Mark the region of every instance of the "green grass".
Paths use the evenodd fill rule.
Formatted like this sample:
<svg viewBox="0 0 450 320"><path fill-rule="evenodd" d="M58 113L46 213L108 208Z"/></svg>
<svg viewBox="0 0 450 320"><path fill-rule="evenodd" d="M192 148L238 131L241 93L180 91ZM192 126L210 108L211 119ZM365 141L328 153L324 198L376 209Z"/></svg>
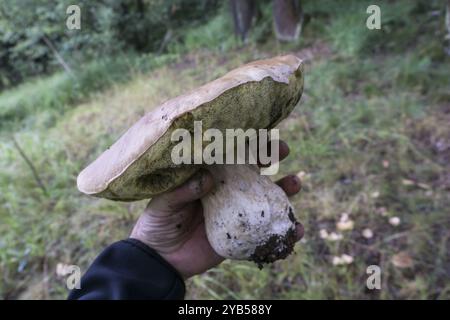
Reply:
<svg viewBox="0 0 450 320"><path fill-rule="evenodd" d="M204 25L188 28L188 30L184 30L178 35L180 41L169 43L168 51L180 54L202 49L212 49L223 52L236 47L237 42L233 35L233 28L232 21L225 11L226 7L224 7L221 14L214 17Z"/></svg>
<svg viewBox="0 0 450 320"><path fill-rule="evenodd" d="M83 196L76 189L76 174L141 116L160 103L217 77L247 61L290 51L301 55L306 51L316 52L306 64L305 90L302 100L290 117L280 124L281 137L289 143L292 154L281 164L282 174L302 172L303 191L292 199L297 217L306 227L305 239L297 245L295 254L260 271L253 263L230 261L188 281L188 298L225 299L283 298L288 299L438 299L450 299L450 218L448 209L450 205L450 155L449 58L443 54L441 31L442 16L430 20L429 12L441 8L438 2L408 1L381 2L388 28L373 34L354 26L355 20L364 25L364 2L353 1L351 10L344 10L340 1L306 1L305 10L311 17L298 44L282 45L269 38L263 44L257 33L246 47L234 44L224 12L204 26L187 30L181 47L172 46L163 58L139 57L115 64L108 59L86 65L79 77L82 90L76 91L67 75L61 74L38 80L0 95L0 268L1 272L0 295L5 298L65 298L64 280L55 274L57 263L77 264L84 270L100 251L111 242L126 237L146 202L119 203ZM341 231L343 238L334 242L320 238L320 230L337 231L336 223L345 211L354 222L353 230ZM368 291L365 286L367 265L378 264L382 270L382 290ZM12 141L12 134L34 164L46 192L42 190ZM402 251L411 258L412 264L405 268L396 267L394 256ZM353 264L337 266L332 264L333 257L346 253L354 258ZM361 232L368 227L373 231L373 238L365 239ZM401 221L397 227L389 223L389 217L399 217ZM258 32L265 35L268 23L266 17ZM217 39L210 31L217 30Z"/></svg>
<svg viewBox="0 0 450 320"><path fill-rule="evenodd" d="M95 93L110 87L115 84L127 82L138 73L146 72L176 59L177 54L169 54L161 56L150 55L137 56L129 54L91 62L76 69L73 74L60 72L46 78L40 78L28 82L16 88L5 92L0 95L0 132L13 131L25 125L29 127L36 125L36 115L42 122L38 123L43 127L50 126L68 110L78 103L86 101ZM41 117L44 112L46 117Z"/></svg>

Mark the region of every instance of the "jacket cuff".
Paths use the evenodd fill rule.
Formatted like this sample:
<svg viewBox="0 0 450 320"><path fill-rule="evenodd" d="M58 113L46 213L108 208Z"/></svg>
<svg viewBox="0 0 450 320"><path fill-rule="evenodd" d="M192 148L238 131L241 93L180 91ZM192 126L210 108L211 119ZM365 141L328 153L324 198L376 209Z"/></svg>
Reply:
<svg viewBox="0 0 450 320"><path fill-rule="evenodd" d="M153 249L136 239L127 239L115 243L106 248L95 260L81 279L81 288L72 290L69 295L69 299L161 299L183 299L185 294L185 287L184 280L178 272Z"/></svg>

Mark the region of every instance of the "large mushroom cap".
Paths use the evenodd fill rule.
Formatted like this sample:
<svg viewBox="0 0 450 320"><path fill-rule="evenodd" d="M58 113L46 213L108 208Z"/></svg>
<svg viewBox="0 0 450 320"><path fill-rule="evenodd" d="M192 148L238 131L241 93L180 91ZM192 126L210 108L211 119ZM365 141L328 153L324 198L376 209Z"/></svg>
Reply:
<svg viewBox="0 0 450 320"><path fill-rule="evenodd" d="M200 168L196 165L175 165L171 159L171 150L175 143L171 141L171 133L178 128L193 129L194 121L202 121L203 130L214 128L222 130L236 128L241 128L245 130L249 128L260 129L273 127L290 113L300 99L303 87L303 77L302 60L292 55L287 55L265 60L256 61L233 70L222 77L215 80L188 93L167 101L141 118L109 148L79 174L77 181L78 189L83 193L115 200L131 201L148 198L171 189L183 183Z"/></svg>

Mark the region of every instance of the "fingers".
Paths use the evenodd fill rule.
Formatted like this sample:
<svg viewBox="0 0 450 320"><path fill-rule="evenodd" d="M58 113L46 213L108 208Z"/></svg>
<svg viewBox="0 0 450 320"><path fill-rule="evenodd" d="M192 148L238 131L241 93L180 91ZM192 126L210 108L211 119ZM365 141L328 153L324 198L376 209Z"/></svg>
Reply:
<svg viewBox="0 0 450 320"><path fill-rule="evenodd" d="M296 226L296 229L297 241L299 241L303 238L304 234L304 228L302 224L300 223L299 222Z"/></svg>
<svg viewBox="0 0 450 320"><path fill-rule="evenodd" d="M279 145L279 151L278 149L279 155L279 160L277 161L281 161L284 159L288 156L290 151L288 146L287 143L282 140L280 140L278 141ZM271 163L267 164L261 164L258 159L258 165L261 167L267 167L271 165ZM268 143L267 149L270 153L271 148L270 145L270 140Z"/></svg>
<svg viewBox="0 0 450 320"><path fill-rule="evenodd" d="M279 161L283 160L285 158L289 155L289 147L285 141L281 140L277 143L279 144L278 150L279 156Z"/></svg>
<svg viewBox="0 0 450 320"><path fill-rule="evenodd" d="M300 191L301 189L301 180L295 175L291 175L284 177L276 182L276 184L280 186L288 196L290 196L294 195Z"/></svg>
<svg viewBox="0 0 450 320"><path fill-rule="evenodd" d="M276 184L280 186L288 196L291 196L297 193L301 190L301 181L297 176L293 175L289 175L277 181ZM304 228L302 224L298 222L296 222L296 241L300 241L303 238L304 234Z"/></svg>
<svg viewBox="0 0 450 320"><path fill-rule="evenodd" d="M164 211L175 211L180 209L189 203L199 199L208 193L214 186L214 181L210 173L206 170L200 169L195 175L182 185L174 190L156 197L150 202L153 209L158 209Z"/></svg>
<svg viewBox="0 0 450 320"><path fill-rule="evenodd" d="M289 154L290 150L289 149L289 145L288 147L287 143L282 140L280 140L279 143L279 161L281 161L286 158Z"/></svg>

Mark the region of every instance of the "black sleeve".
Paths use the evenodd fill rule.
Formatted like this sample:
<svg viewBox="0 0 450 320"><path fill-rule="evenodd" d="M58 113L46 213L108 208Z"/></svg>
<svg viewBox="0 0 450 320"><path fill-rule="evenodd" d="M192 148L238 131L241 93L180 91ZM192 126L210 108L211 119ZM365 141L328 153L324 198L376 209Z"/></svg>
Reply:
<svg viewBox="0 0 450 320"><path fill-rule="evenodd" d="M81 279L81 288L72 290L69 295L68 300L111 299L183 299L185 292L185 284L180 274L167 262L158 254L153 250L140 241L133 239L128 239L114 243L103 251L95 260Z"/></svg>

